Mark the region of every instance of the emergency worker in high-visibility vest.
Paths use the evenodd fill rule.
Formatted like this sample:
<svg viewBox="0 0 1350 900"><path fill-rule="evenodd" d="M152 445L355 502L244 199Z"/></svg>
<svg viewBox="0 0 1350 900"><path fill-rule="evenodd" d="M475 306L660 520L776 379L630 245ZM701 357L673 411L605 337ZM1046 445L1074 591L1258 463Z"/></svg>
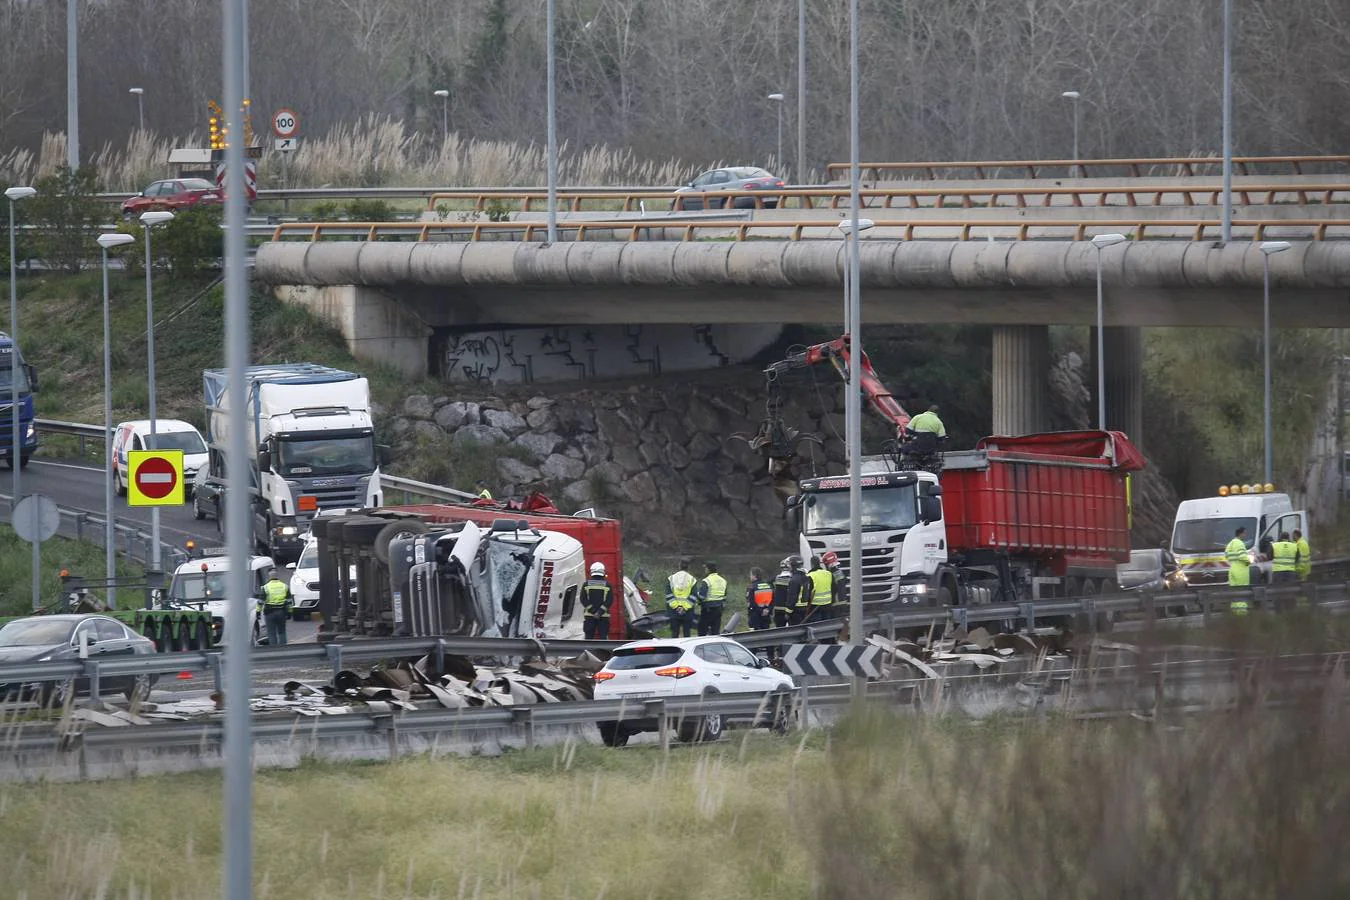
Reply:
<svg viewBox="0 0 1350 900"><path fill-rule="evenodd" d="M1296 567L1296 573L1299 581L1307 581L1311 574L1312 563L1310 545L1301 530L1295 529L1292 534L1292 539L1296 545L1298 556Z"/></svg>
<svg viewBox="0 0 1350 900"><path fill-rule="evenodd" d="M812 594L808 612L804 621L817 621L830 618L832 607L837 598L837 586L832 572L825 568L820 557L811 556L811 570L806 574L812 585Z"/></svg>
<svg viewBox="0 0 1350 900"><path fill-rule="evenodd" d="M681 558L678 571L669 576L666 598L673 638L693 636L694 620L694 603L693 592L698 580L686 570L691 564L689 558Z"/></svg>
<svg viewBox="0 0 1350 900"><path fill-rule="evenodd" d="M763 630L772 626L773 593L773 584L766 580L762 569L754 566L750 571L750 581L746 592L747 614L749 626L754 630Z"/></svg>
<svg viewBox="0 0 1350 900"><path fill-rule="evenodd" d="M291 611L291 599L289 587L282 577L281 570L274 568L271 573L270 578L263 586L263 607L269 646L278 646L287 644L287 624Z"/></svg>
<svg viewBox="0 0 1350 900"><path fill-rule="evenodd" d="M1272 583L1289 583L1297 580L1298 548L1296 542L1292 541L1288 532L1281 532L1278 540L1273 543L1272 552Z"/></svg>
<svg viewBox="0 0 1350 900"><path fill-rule="evenodd" d="M698 636L712 636L720 633L722 616L725 604L727 585L726 579L718 573L716 563L708 560L705 564L705 577L696 585L695 593L699 607Z"/></svg>
<svg viewBox="0 0 1350 900"><path fill-rule="evenodd" d="M1249 551L1245 541L1246 527L1239 527L1225 549L1224 553L1228 568L1228 583L1230 587L1248 587L1250 583L1250 562ZM1232 612L1236 615L1247 615L1249 607L1248 602L1244 600L1233 600L1230 605Z"/></svg>
<svg viewBox="0 0 1350 900"><path fill-rule="evenodd" d="M811 596L811 583L802 570L802 562L801 557L794 555L782 560L779 573L775 578L773 584L773 602L775 625L779 627L798 624L804 616L809 607Z"/></svg>

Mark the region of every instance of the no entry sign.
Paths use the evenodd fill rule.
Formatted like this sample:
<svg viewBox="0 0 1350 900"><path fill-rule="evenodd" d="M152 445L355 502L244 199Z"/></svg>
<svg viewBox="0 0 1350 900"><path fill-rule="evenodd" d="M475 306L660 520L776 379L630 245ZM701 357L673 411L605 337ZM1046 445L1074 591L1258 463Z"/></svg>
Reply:
<svg viewBox="0 0 1350 900"><path fill-rule="evenodd" d="M182 505L184 501L183 466L183 450L166 450L162 451L128 451L128 470L129 476L127 488L128 504L134 506Z"/></svg>

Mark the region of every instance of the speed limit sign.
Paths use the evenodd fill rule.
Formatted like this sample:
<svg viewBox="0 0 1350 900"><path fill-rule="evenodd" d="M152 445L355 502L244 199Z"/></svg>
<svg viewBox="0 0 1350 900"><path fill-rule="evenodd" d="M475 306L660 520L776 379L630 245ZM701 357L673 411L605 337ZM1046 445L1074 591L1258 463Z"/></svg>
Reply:
<svg viewBox="0 0 1350 900"><path fill-rule="evenodd" d="M272 129L275 135L280 138L287 138L297 136L299 129L299 116L292 110L285 107L275 112L272 119Z"/></svg>

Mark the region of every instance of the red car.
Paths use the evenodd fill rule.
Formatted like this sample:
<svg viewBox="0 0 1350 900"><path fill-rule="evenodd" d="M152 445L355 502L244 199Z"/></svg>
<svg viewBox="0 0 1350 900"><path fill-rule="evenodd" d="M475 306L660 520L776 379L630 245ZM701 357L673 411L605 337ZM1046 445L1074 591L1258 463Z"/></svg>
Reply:
<svg viewBox="0 0 1350 900"><path fill-rule="evenodd" d="M121 209L123 217L131 218L149 210L166 210L175 211L202 205L218 205L224 203L224 193L211 181L201 178L182 178L154 182L139 194L123 202Z"/></svg>

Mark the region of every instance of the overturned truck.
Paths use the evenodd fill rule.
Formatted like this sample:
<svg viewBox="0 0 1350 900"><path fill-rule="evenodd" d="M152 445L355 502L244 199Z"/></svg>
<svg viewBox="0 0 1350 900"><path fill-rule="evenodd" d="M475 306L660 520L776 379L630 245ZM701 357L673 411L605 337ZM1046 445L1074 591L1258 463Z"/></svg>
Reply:
<svg viewBox="0 0 1350 900"><path fill-rule="evenodd" d="M317 517L312 524L319 558L319 610L323 617L319 640L348 636L457 636L579 638L584 634L579 590L586 577L586 552L580 539L533 524L527 518L507 511L486 525L470 520L438 522L423 512L378 509ZM629 618L620 591L614 612L622 622Z"/></svg>

